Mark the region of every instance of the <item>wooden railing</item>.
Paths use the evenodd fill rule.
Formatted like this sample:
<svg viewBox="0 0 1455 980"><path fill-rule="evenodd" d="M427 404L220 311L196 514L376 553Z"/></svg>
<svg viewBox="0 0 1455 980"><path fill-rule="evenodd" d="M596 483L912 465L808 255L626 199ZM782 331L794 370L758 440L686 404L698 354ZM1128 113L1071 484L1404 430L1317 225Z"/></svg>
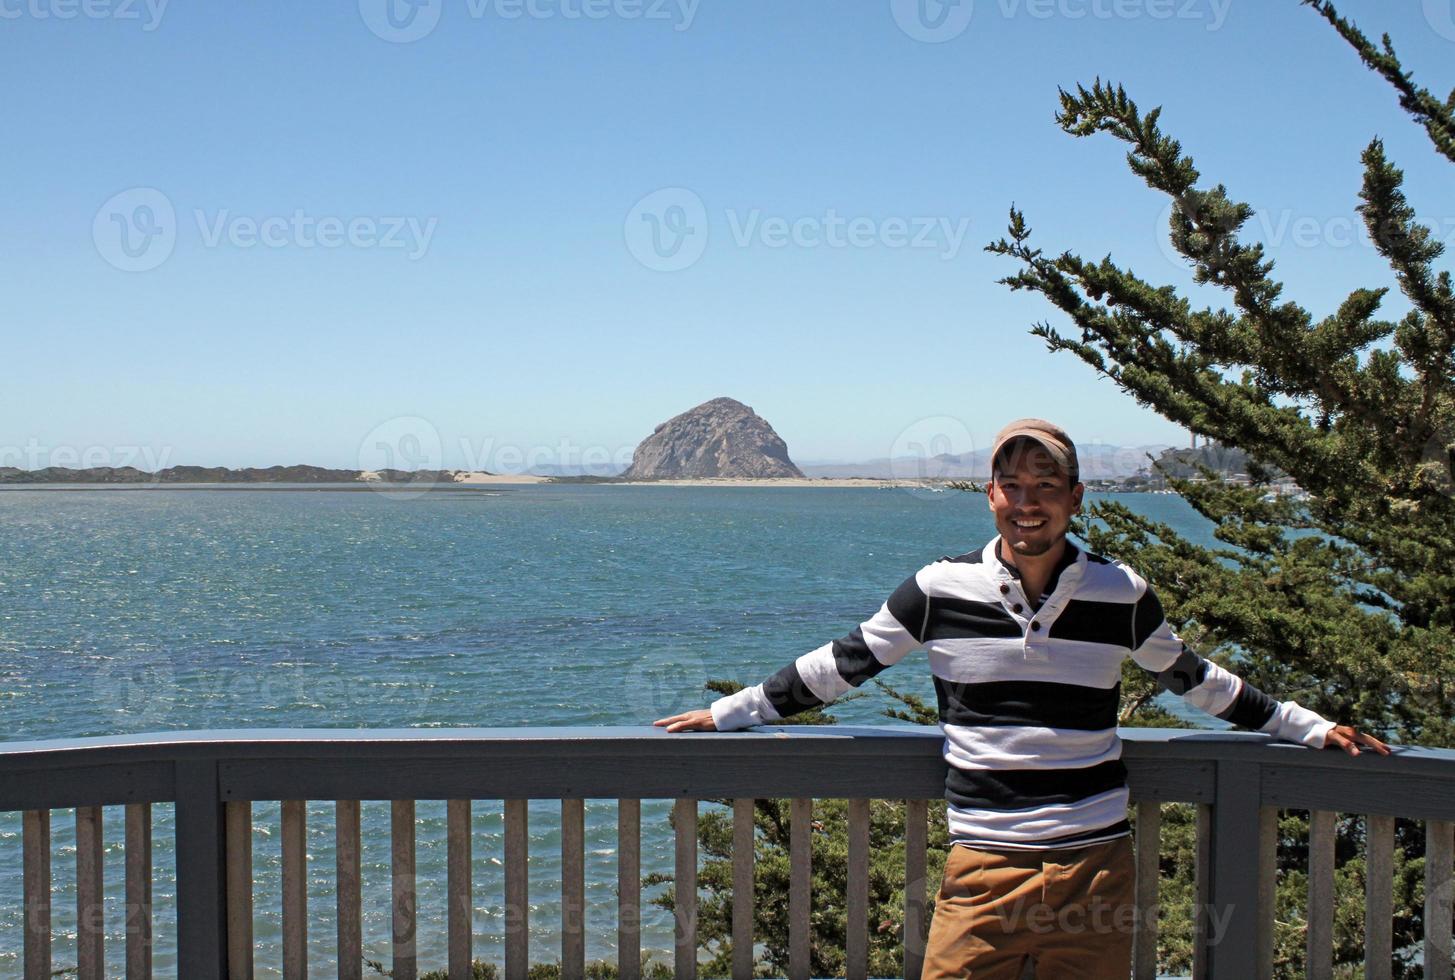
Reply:
<svg viewBox="0 0 1455 980"><path fill-rule="evenodd" d="M133 980L152 976L152 803L175 803L177 973L186 980L252 976L254 919L251 845L254 801L281 801L283 974L288 978L307 976L306 801L335 801L338 975L362 977L360 800L391 801L392 970L396 980L418 975L415 800L447 800L447 962L450 977L468 977L473 950L472 801L502 801L504 820L504 980L525 980L528 967L528 799L561 801L561 976L566 980L585 976L584 799L618 799L618 951L621 980L641 976L641 800L675 799L675 976L690 979L697 973L697 800L729 798L733 803L732 971L739 978L753 971L753 799L790 798L789 977L804 980L810 975L810 830L814 799L848 799L847 977L862 980L868 971L869 800L907 800L903 977L918 980L927 925L927 809L942 791L941 737L933 727L775 727L742 733L673 735L642 728L203 732L0 744L0 811L24 811L22 882L24 977L51 975L51 810L75 808L78 975L84 980L108 976L103 905L103 806L125 806L125 975ZM1333 944L1335 814L1363 814L1367 822L1366 977L1391 975L1394 818L1424 821L1426 834L1425 977L1451 980L1455 752L1408 747L1387 758L1314 751L1247 734L1131 729L1122 731L1139 832L1135 977L1155 977L1161 805L1194 803L1198 814L1196 976L1230 980L1271 976L1278 812L1285 809L1310 811L1307 976L1330 976Z"/></svg>

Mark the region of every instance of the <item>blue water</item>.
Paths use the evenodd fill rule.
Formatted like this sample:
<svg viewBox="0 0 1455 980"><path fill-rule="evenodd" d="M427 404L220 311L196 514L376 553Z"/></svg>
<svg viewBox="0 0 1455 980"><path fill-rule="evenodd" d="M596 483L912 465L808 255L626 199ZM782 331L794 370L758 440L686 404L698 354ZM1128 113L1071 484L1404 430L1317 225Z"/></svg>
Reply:
<svg viewBox="0 0 1455 980"><path fill-rule="evenodd" d="M51 738L163 730L248 727L406 727L637 724L706 703L709 677L755 683L797 655L846 632L876 609L900 581L929 560L979 547L994 534L983 496L874 489L573 486L543 485L490 494L291 493L146 491L0 492L0 739ZM588 958L615 956L615 805L587 802ZM532 959L558 958L558 804L543 801L531 807ZM498 802L475 807L476 955L500 960L503 913L502 821ZM443 966L444 803L421 802L418 829L421 967ZM276 976L279 963L277 804L257 804L254 842L259 976ZM322 976L332 964L332 804L309 807L310 966ZM388 805L364 803L365 955L389 960ZM19 814L0 814L0 920L0 976L19 974ZM69 811L53 812L56 968L74 963L74 825ZM171 808L155 808L157 976L175 975ZM107 811L108 966L121 973L122 811ZM666 801L643 805L643 872L671 871ZM1121 494L1115 499L1204 539L1206 527L1179 497ZM922 653L883 676L891 685L933 699ZM657 910L644 910L644 944L670 963L671 922ZM877 722L890 701L878 692L835 711L843 721Z"/></svg>

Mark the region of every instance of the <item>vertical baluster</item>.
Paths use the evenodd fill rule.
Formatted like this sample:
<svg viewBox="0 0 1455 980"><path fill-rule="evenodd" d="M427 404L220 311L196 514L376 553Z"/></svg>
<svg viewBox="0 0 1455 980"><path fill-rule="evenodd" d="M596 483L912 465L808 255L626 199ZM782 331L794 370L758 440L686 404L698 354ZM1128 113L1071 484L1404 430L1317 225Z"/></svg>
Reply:
<svg viewBox="0 0 1455 980"><path fill-rule="evenodd" d="M735 799L733 805L733 839L732 862L733 877L732 936L732 975L735 980L752 980L754 965L754 873L755 805L753 799Z"/></svg>
<svg viewBox="0 0 1455 980"><path fill-rule="evenodd" d="M448 972L450 980L470 980L472 973L473 909L472 875L471 800L450 800L447 805Z"/></svg>
<svg viewBox="0 0 1455 980"><path fill-rule="evenodd" d="M850 799L848 806L848 858L846 897L846 980L866 980L868 973L868 907L870 802L866 799Z"/></svg>
<svg viewBox="0 0 1455 980"><path fill-rule="evenodd" d="M51 834L49 810L24 811L22 822L24 928L24 980L49 980L52 973L51 942Z"/></svg>
<svg viewBox="0 0 1455 980"><path fill-rule="evenodd" d="M1365 972L1366 980L1389 980L1392 973L1393 857L1394 817L1370 815L1366 819L1367 832L1366 853Z"/></svg>
<svg viewBox="0 0 1455 980"><path fill-rule="evenodd" d="M76 807L77 944L79 980L103 980L105 972L104 949L104 908L102 903L104 887L102 810L100 806Z"/></svg>
<svg viewBox="0 0 1455 980"><path fill-rule="evenodd" d="M584 799L562 799L561 804L561 889L562 903L561 980L585 980L585 941L584 924L585 902L584 867L585 838L584 833Z"/></svg>
<svg viewBox="0 0 1455 980"><path fill-rule="evenodd" d="M253 975L253 944L252 803L247 801L233 801L225 803L227 956L229 977L233 980L249 980Z"/></svg>
<svg viewBox="0 0 1455 980"><path fill-rule="evenodd" d="M1455 897L1451 894L1455 886L1455 878L1452 874L1452 862L1455 858L1455 822L1432 820L1427 823L1426 874L1424 969L1426 980L1452 980L1452 920L1455 916Z"/></svg>
<svg viewBox="0 0 1455 980"><path fill-rule="evenodd" d="M674 973L676 980L694 980L697 973L697 801L693 799L678 799L674 807L675 847L674 906L676 932Z"/></svg>
<svg viewBox="0 0 1455 980"><path fill-rule="evenodd" d="M505 980L526 980L528 972L529 943L528 872L528 817L527 800L513 799L504 802L505 899L506 905L505 941Z"/></svg>
<svg viewBox="0 0 1455 980"><path fill-rule="evenodd" d="M340 980L362 980L363 972L361 907L362 884L361 863L361 806L359 800L340 800L335 802L336 822L336 902L338 970Z"/></svg>
<svg viewBox="0 0 1455 980"><path fill-rule="evenodd" d="M207 980L227 973L228 891L227 873L228 839L224 790L219 759L185 752L174 761L176 903L176 967L178 976L190 980Z"/></svg>
<svg viewBox="0 0 1455 980"><path fill-rule="evenodd" d="M150 980L152 973L152 862L151 849L152 809L150 803L127 805L125 811L125 891L126 913L126 980Z"/></svg>
<svg viewBox="0 0 1455 980"><path fill-rule="evenodd" d="M789 946L789 980L810 980L810 934L812 800L799 798L791 801L790 832Z"/></svg>
<svg viewBox="0 0 1455 980"><path fill-rule="evenodd" d="M641 952L640 923L640 799L623 799L618 801L618 962L619 980L640 980Z"/></svg>
<svg viewBox="0 0 1455 980"><path fill-rule="evenodd" d="M392 938L393 980L416 980L417 972L416 929L415 806L414 800L394 800L391 804Z"/></svg>
<svg viewBox="0 0 1455 980"><path fill-rule="evenodd" d="M1263 807L1259 810L1258 847L1258 874L1259 916L1257 926L1257 980L1272 980L1273 972L1278 826L1279 811L1275 808Z"/></svg>
<svg viewBox="0 0 1455 980"><path fill-rule="evenodd" d="M1310 977L1327 977L1332 975L1333 927L1335 896L1335 814L1330 811L1315 810L1310 812L1309 850L1309 871L1307 905L1306 955L1305 974Z"/></svg>
<svg viewBox="0 0 1455 980"><path fill-rule="evenodd" d="M1157 973L1158 907L1160 882L1161 804L1154 800L1145 800L1137 802L1136 821L1136 881L1135 900L1137 915L1135 922L1133 974L1136 980L1155 980Z"/></svg>
<svg viewBox="0 0 1455 980"><path fill-rule="evenodd" d="M1211 873L1212 811L1211 804L1196 804L1194 890L1195 896L1194 923L1193 980L1206 980L1208 973L1208 928L1211 911Z"/></svg>
<svg viewBox="0 0 1455 980"><path fill-rule="evenodd" d="M904 939L904 980L919 980L922 972L926 937L927 913L927 800L911 800L906 802L905 857L906 873Z"/></svg>
<svg viewBox="0 0 1455 980"><path fill-rule="evenodd" d="M308 972L307 961L307 925L306 802L299 800L284 800L281 805L282 945L284 980L306 980Z"/></svg>

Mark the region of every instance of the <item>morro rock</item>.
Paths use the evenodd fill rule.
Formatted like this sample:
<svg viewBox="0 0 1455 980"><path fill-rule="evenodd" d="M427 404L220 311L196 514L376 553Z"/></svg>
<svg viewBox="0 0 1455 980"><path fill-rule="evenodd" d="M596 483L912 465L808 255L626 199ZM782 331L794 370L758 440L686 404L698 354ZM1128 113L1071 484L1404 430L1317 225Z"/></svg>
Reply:
<svg viewBox="0 0 1455 980"><path fill-rule="evenodd" d="M723 477L738 478L803 477L802 473L789 458L786 445L769 424L749 407L731 398L721 397L704 403L662 424L636 448L631 465L621 476L626 480L643 480Z"/></svg>

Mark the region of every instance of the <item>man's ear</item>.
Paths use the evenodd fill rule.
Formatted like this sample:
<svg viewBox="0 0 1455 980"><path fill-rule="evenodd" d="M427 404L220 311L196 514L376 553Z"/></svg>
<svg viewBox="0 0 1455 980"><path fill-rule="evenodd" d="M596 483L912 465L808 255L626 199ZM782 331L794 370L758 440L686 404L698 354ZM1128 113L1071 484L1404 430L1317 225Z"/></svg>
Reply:
<svg viewBox="0 0 1455 980"><path fill-rule="evenodd" d="M1073 510L1074 513L1079 513L1081 509L1085 489L1084 484L1079 482L1072 488Z"/></svg>

